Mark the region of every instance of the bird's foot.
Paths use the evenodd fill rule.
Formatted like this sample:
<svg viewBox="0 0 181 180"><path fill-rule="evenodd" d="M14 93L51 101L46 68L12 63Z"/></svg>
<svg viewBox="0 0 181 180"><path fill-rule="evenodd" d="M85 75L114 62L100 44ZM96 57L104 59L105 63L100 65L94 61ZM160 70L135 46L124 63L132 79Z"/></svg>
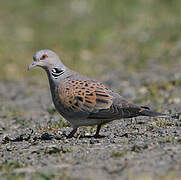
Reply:
<svg viewBox="0 0 181 180"><path fill-rule="evenodd" d="M65 136L68 138L71 138L75 135L69 134Z"/></svg>
<svg viewBox="0 0 181 180"><path fill-rule="evenodd" d="M73 129L69 134L68 136L67 134L67 138L72 138L76 132L77 130L77 128Z"/></svg>

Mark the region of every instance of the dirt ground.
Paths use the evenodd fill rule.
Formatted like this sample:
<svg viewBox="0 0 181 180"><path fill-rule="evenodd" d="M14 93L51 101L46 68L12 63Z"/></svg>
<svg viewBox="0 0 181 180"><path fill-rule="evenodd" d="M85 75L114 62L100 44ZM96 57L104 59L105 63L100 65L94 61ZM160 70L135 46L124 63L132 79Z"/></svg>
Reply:
<svg viewBox="0 0 181 180"><path fill-rule="evenodd" d="M0 180L58 179L119 180L181 180L181 63L181 9L181 0L137 0L133 1L77 0L62 0L52 1L38 0L34 1L21 0L17 1L1 1L0 10ZM39 49L50 49L56 52L66 66L84 74L98 79L127 99L137 104L147 106L156 111L173 114L171 118L155 118L139 117L131 119L123 119L112 122L102 127L100 134L106 137L96 139L91 136L95 133L96 127L81 127L73 138L67 140L66 136L72 129L68 123L55 110L51 100L48 84L45 73L41 70L26 71L27 67L32 61L32 57Z"/></svg>
<svg viewBox="0 0 181 180"><path fill-rule="evenodd" d="M32 81L27 80L20 83L10 82L0 82L0 179L80 179L130 179L181 179L181 122L179 114L181 103L179 96L179 92L181 92L180 80L181 74L171 74L159 69L155 72L151 71L149 72L134 74L127 74L115 76L111 72L100 78L106 84L113 89L119 90L123 96L139 104L148 105L153 109L167 113L174 113L174 118L161 119L142 117L130 119L117 120L104 126L101 130L101 134L106 137L96 139L92 136L95 131L95 127L83 127L79 129L74 138L67 139L66 135L71 131L71 127L55 110L52 103L48 87L33 85ZM152 80L152 85L148 85L150 80Z"/></svg>

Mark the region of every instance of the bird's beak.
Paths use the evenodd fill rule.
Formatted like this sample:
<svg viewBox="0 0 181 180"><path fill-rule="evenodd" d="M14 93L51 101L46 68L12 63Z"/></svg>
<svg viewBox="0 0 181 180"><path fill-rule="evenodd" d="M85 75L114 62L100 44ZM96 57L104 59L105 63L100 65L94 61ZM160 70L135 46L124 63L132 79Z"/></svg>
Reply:
<svg viewBox="0 0 181 180"><path fill-rule="evenodd" d="M35 60L33 63L28 66L28 70L29 70L37 66L37 62Z"/></svg>

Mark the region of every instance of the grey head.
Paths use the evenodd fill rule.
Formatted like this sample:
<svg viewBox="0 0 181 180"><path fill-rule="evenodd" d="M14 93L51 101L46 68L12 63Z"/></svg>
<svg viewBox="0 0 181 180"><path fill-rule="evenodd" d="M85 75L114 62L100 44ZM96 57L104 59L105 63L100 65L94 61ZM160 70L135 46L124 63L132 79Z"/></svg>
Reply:
<svg viewBox="0 0 181 180"><path fill-rule="evenodd" d="M47 73L50 79L55 79L55 80L60 78L64 73L66 69L66 68L59 58L57 54L54 52L50 50L38 50L33 57L33 63L29 65L28 70L29 70L35 67L40 67L44 69Z"/></svg>

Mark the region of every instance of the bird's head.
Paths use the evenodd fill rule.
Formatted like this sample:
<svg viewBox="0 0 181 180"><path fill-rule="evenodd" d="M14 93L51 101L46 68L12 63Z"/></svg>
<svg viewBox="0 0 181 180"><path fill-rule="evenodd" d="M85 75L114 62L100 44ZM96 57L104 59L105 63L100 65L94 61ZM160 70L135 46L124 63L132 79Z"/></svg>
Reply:
<svg viewBox="0 0 181 180"><path fill-rule="evenodd" d="M33 68L39 66L37 67L41 67L47 71L48 71L52 74L53 78L54 76L55 78L64 73L66 67L63 64L59 58L56 53L50 50L39 50L33 57L33 63L29 65L28 70L32 69Z"/></svg>
<svg viewBox="0 0 181 180"><path fill-rule="evenodd" d="M60 66L60 68L64 66L60 59L59 58L56 53L50 50L39 50L33 57L34 62L33 63L29 65L28 70L29 70L37 66L41 67L45 69L47 69L57 66L55 65Z"/></svg>

